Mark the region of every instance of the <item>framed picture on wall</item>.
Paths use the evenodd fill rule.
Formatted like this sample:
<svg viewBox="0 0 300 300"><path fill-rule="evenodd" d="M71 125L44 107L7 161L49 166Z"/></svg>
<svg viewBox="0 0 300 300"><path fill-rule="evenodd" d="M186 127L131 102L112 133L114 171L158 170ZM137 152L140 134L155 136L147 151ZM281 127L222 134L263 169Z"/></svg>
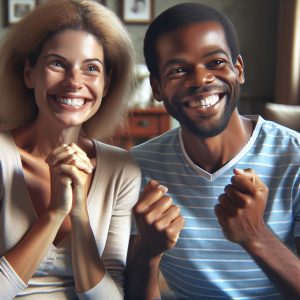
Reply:
<svg viewBox="0 0 300 300"><path fill-rule="evenodd" d="M10 25L16 23L35 8L37 4L37 0L8 0L7 3L7 21L8 25Z"/></svg>
<svg viewBox="0 0 300 300"><path fill-rule="evenodd" d="M97 0L97 2L105 6L106 5L106 1L104 0Z"/></svg>
<svg viewBox="0 0 300 300"><path fill-rule="evenodd" d="M133 23L146 24L150 22L152 20L153 16L154 4L153 5L154 0L122 0L122 8L121 6L122 11L121 13L123 21L128 24Z"/></svg>

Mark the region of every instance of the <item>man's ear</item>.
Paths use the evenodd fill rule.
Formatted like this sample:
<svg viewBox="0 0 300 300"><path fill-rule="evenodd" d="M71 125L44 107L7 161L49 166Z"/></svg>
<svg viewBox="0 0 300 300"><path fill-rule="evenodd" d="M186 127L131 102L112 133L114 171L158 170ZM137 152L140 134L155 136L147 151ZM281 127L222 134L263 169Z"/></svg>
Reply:
<svg viewBox="0 0 300 300"><path fill-rule="evenodd" d="M26 88L33 89L33 83L32 72L32 68L28 59L25 60L24 71L23 73L25 85L28 87Z"/></svg>
<svg viewBox="0 0 300 300"><path fill-rule="evenodd" d="M242 55L238 55L235 65L235 69L237 73L238 78L238 82L241 84L243 84L245 82L244 69L244 65L243 60L241 56Z"/></svg>
<svg viewBox="0 0 300 300"><path fill-rule="evenodd" d="M155 100L156 100L160 102L164 101L163 100L162 93L161 95L160 81L154 77L150 74L149 80L150 78L150 83Z"/></svg>

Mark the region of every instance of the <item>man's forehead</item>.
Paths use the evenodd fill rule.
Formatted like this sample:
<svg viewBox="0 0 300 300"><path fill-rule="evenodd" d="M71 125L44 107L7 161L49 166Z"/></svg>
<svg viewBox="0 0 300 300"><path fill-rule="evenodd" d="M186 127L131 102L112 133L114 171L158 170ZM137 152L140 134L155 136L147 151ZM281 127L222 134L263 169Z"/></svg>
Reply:
<svg viewBox="0 0 300 300"><path fill-rule="evenodd" d="M226 50L230 51L227 42L223 26L216 22L208 21L210 22L203 22L191 24L165 33L161 35L157 41L156 46L160 53L163 50L168 50L179 51L186 47L190 45L194 47L197 42L199 47L206 47L212 45L217 45Z"/></svg>

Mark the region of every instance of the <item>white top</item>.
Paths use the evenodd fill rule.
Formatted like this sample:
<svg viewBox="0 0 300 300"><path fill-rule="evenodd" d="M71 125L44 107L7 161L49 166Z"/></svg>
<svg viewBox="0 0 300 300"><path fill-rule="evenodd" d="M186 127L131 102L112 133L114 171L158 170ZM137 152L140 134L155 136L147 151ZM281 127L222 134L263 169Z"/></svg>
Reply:
<svg viewBox="0 0 300 300"><path fill-rule="evenodd" d="M135 162L127 152L121 149L104 144L98 141L94 141L97 154L97 165L87 200L91 227L94 233L99 253L107 271L106 275L96 287L84 293L75 293L71 259L70 236L65 237L57 246L51 245L47 253L27 287L4 258L6 252L19 242L26 232L37 219L25 181L20 155L12 138L9 133L0 133L0 241L0 291L0 299L12 299L16 296L23 296L22 299L85 299L123 299L123 275L125 266L131 222L131 210L138 197L140 186L140 171Z"/></svg>

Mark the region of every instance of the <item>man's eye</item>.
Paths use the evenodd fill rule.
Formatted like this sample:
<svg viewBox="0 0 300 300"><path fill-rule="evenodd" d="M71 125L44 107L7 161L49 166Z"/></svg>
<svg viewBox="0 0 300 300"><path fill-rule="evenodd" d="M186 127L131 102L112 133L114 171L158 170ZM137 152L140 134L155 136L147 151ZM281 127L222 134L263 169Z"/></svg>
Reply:
<svg viewBox="0 0 300 300"><path fill-rule="evenodd" d="M171 78L178 78L182 76L186 73L186 69L182 67L177 67L172 69L168 72L168 76Z"/></svg>
<svg viewBox="0 0 300 300"><path fill-rule="evenodd" d="M184 68L183 67L179 67L177 68L172 70L171 72L172 74L176 74L180 73L185 72Z"/></svg>
<svg viewBox="0 0 300 300"><path fill-rule="evenodd" d="M210 62L209 62L208 66L213 67L219 67L224 65L225 63L225 61L221 59L216 59L214 60Z"/></svg>

